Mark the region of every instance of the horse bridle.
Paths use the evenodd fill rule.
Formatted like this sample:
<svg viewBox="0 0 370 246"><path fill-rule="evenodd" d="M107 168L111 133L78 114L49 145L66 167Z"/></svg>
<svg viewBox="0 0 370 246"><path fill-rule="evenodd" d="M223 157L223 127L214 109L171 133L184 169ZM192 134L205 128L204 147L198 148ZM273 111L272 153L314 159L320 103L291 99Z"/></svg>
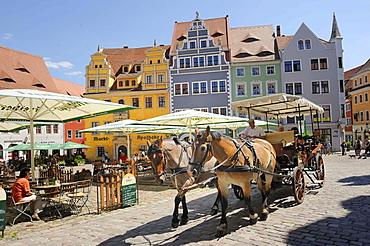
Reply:
<svg viewBox="0 0 370 246"><path fill-rule="evenodd" d="M166 179L168 179L181 173L186 173L187 171L187 167L179 167L180 164L183 157L184 151L187 155L189 161L190 159L187 149L187 146L184 145L180 143L179 144L181 147L181 151L178 162L174 161L178 167L172 168L168 165L168 161L172 159L165 148L162 148L157 145L157 149L154 151L153 152L155 153L162 154L162 160L164 163L164 169L160 174L154 175L154 177L158 177L165 176ZM167 170L169 170L171 174L169 177L167 174Z"/></svg>

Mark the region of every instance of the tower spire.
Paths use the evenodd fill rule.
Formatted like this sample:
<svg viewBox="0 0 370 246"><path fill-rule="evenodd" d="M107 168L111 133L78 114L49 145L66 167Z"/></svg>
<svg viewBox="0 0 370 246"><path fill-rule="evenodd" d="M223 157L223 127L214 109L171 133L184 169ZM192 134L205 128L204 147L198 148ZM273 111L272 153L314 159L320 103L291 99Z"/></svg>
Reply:
<svg viewBox="0 0 370 246"><path fill-rule="evenodd" d="M341 38L342 37L339 30L335 14L335 11L333 14L333 17L332 30L330 39L339 38Z"/></svg>

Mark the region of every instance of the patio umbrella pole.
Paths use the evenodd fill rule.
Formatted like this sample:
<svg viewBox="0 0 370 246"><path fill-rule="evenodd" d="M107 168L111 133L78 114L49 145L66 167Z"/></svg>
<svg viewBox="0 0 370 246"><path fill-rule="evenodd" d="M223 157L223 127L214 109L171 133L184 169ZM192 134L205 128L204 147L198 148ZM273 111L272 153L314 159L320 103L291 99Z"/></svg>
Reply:
<svg viewBox="0 0 370 246"><path fill-rule="evenodd" d="M32 119L30 121L30 139L31 155L31 175L32 181L35 181L35 162L34 157L35 159L34 150L34 131L33 126L34 128L34 123Z"/></svg>

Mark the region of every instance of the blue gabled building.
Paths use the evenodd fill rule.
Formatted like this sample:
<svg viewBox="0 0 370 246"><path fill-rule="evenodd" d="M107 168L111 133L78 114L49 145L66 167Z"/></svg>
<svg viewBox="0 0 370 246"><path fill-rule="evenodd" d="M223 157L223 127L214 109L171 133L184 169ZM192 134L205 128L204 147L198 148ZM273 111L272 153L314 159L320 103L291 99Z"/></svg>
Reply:
<svg viewBox="0 0 370 246"><path fill-rule="evenodd" d="M189 22L175 23L170 52L170 65L169 72L171 107L171 112L175 112L187 109L192 109L225 115L231 115L230 104L230 69L229 20L228 16L221 18L202 20L197 12L195 19Z"/></svg>

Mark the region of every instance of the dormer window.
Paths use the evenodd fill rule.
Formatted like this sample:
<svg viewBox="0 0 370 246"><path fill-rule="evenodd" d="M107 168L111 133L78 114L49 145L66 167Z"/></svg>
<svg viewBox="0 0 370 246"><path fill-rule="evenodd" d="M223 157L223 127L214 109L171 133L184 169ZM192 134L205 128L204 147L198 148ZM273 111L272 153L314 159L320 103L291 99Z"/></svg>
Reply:
<svg viewBox="0 0 370 246"><path fill-rule="evenodd" d="M0 80L7 82L11 82L16 83L13 79L9 78L1 78Z"/></svg>
<svg viewBox="0 0 370 246"><path fill-rule="evenodd" d="M23 68L17 68L16 70L23 72L30 73L27 69Z"/></svg>
<svg viewBox="0 0 370 246"><path fill-rule="evenodd" d="M261 51L261 52L257 54L257 56L262 57L272 55L273 53L269 51Z"/></svg>
<svg viewBox="0 0 370 246"><path fill-rule="evenodd" d="M249 43L252 42L259 41L259 39L252 37L245 39L241 42Z"/></svg>
<svg viewBox="0 0 370 246"><path fill-rule="evenodd" d="M128 67L124 67L124 71L125 73L128 72Z"/></svg>
<svg viewBox="0 0 370 246"><path fill-rule="evenodd" d="M183 35L181 36L176 40L181 41L182 41L186 39L186 36Z"/></svg>
<svg viewBox="0 0 370 246"><path fill-rule="evenodd" d="M214 37L218 37L224 35L224 33L218 30L213 34L210 36Z"/></svg>
<svg viewBox="0 0 370 246"><path fill-rule="evenodd" d="M33 86L41 88L46 88L44 85L40 84L33 84Z"/></svg>
<svg viewBox="0 0 370 246"><path fill-rule="evenodd" d="M136 70L137 72L141 71L141 67L140 66L136 66Z"/></svg>

